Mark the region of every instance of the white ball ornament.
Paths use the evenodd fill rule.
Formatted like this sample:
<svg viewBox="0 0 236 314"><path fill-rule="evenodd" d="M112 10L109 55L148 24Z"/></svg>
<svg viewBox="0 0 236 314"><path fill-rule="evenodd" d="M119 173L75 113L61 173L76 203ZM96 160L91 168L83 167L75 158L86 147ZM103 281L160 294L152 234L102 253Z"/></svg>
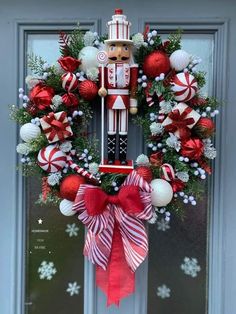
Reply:
<svg viewBox="0 0 236 314"><path fill-rule="evenodd" d="M152 188L151 197L151 201L153 206L161 207L165 206L169 203L170 203L173 197L173 190L171 186L166 180L160 179L153 179L150 184Z"/></svg>
<svg viewBox="0 0 236 314"><path fill-rule="evenodd" d="M185 51L181 49L174 51L170 56L170 60L171 68L177 71L181 71L185 69L188 65L190 62L190 55Z"/></svg>
<svg viewBox="0 0 236 314"><path fill-rule="evenodd" d="M61 213L65 216L72 216L76 213L74 212L76 211L72 210L73 204L74 203L66 199L63 199L60 203L59 208Z"/></svg>
<svg viewBox="0 0 236 314"><path fill-rule="evenodd" d="M97 55L99 50L97 48L90 46L86 46L88 47L84 47L80 52L78 58L81 62L81 64L79 68L86 73L89 69L98 67Z"/></svg>
<svg viewBox="0 0 236 314"><path fill-rule="evenodd" d="M36 138L41 134L41 130L40 127L35 124L31 123L25 123L20 129L20 136L23 141L28 142Z"/></svg>

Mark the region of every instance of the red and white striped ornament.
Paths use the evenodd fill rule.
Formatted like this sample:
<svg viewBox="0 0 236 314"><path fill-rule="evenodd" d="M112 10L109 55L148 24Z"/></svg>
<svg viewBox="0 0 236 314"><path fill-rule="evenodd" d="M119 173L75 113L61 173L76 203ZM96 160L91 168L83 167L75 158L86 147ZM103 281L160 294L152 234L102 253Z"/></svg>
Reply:
<svg viewBox="0 0 236 314"><path fill-rule="evenodd" d="M162 179L165 179L167 181L171 181L175 179L175 175L173 167L169 164L168 163L164 163L163 165L162 163L161 169L162 175Z"/></svg>
<svg viewBox="0 0 236 314"><path fill-rule="evenodd" d="M66 73L61 76L62 82L62 86L65 90L69 92L75 90L78 86L78 82L77 78L75 74L70 72L68 72Z"/></svg>
<svg viewBox="0 0 236 314"><path fill-rule="evenodd" d="M188 101L194 97L197 91L198 87L197 81L196 80L193 75L192 75L188 73L182 73L182 72L175 75L172 80L172 91L174 92L175 98L178 101Z"/></svg>
<svg viewBox="0 0 236 314"><path fill-rule="evenodd" d="M38 164L44 171L51 172L57 172L62 170L66 164L67 160L66 154L63 152L58 148L53 145L49 145L49 146L43 148L39 151L38 158Z"/></svg>

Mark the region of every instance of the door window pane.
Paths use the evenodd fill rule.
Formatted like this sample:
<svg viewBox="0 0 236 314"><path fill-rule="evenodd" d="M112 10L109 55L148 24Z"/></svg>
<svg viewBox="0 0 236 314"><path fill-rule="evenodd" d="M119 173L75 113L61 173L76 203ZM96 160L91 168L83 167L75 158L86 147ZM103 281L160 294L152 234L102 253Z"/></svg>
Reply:
<svg viewBox="0 0 236 314"><path fill-rule="evenodd" d="M26 184L27 190L26 204L27 208L27 219L26 230L27 234L26 253L26 278L25 313L30 314L47 314L52 313L63 314L67 313L74 314L83 313L83 293L84 271L83 245L84 243L84 231L82 226L76 217L66 217L61 214L57 206L44 206L36 205L35 203L41 190L41 181L34 177L27 180ZM54 62L59 58L58 34L32 34L28 36L27 47L27 53L33 53L41 57L50 64Z"/></svg>
<svg viewBox="0 0 236 314"><path fill-rule="evenodd" d="M209 216L208 182L203 181L205 193L202 200L198 202L196 206L190 205L186 207L186 216L183 222L177 217L172 217L169 224L160 218L157 224L149 226L149 240L150 244L149 259L148 284L148 314L171 314L175 313L188 314L202 314L207 313L207 284L208 280L207 275L207 262L208 214ZM204 35L188 34L183 36L182 46L184 50L201 58L202 62L198 67L199 70L207 72L207 84L201 93L208 95L212 95L213 80L213 36L205 34Z"/></svg>

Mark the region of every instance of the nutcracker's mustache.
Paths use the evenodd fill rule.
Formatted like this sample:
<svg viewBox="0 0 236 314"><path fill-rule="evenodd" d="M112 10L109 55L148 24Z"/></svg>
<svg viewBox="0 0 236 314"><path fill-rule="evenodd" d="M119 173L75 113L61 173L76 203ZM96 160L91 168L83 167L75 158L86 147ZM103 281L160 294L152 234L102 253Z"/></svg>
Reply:
<svg viewBox="0 0 236 314"><path fill-rule="evenodd" d="M113 61L117 61L117 57L109 57L109 59ZM121 60L124 61L128 60L130 58L126 57L122 57Z"/></svg>

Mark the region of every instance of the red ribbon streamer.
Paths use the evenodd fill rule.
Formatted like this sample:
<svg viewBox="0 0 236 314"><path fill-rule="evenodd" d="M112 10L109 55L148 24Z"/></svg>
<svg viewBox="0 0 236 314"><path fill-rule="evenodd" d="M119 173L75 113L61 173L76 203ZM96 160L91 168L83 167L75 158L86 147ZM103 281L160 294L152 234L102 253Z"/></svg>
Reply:
<svg viewBox="0 0 236 314"><path fill-rule="evenodd" d="M153 214L151 202L151 187L147 182L134 171L127 178L122 186L118 195L112 196L107 194L98 187L87 185L81 185L78 191L73 208L79 214L78 218L87 226L88 230L84 249L84 253L92 263L96 264L96 284L103 290L107 297L107 305L114 304L119 305L120 300L125 297L134 292L135 282L135 271L144 260L148 252L148 240L144 224L142 220L149 220Z"/></svg>
<svg viewBox="0 0 236 314"><path fill-rule="evenodd" d="M168 117L173 121L170 124L166 125L165 126L165 130L168 132L174 133L177 131L179 131L179 135L181 139L186 139L190 137L191 136L191 132L188 126L194 123L195 122L193 118L192 117L188 118L187 116L192 110L192 108L188 107L181 113L180 113L179 109L176 109L169 113Z"/></svg>
<svg viewBox="0 0 236 314"><path fill-rule="evenodd" d="M68 137L72 135L72 133L65 129L69 126L69 122L68 121L63 123L63 122L66 117L67 116L65 112L62 112L59 118L56 118L54 113L52 112L48 115L43 117L43 120L49 124L51 126L49 127L44 129L45 134L48 134L49 132L48 140L51 141L53 140L56 135L58 136L59 140L63 140L66 137Z"/></svg>

